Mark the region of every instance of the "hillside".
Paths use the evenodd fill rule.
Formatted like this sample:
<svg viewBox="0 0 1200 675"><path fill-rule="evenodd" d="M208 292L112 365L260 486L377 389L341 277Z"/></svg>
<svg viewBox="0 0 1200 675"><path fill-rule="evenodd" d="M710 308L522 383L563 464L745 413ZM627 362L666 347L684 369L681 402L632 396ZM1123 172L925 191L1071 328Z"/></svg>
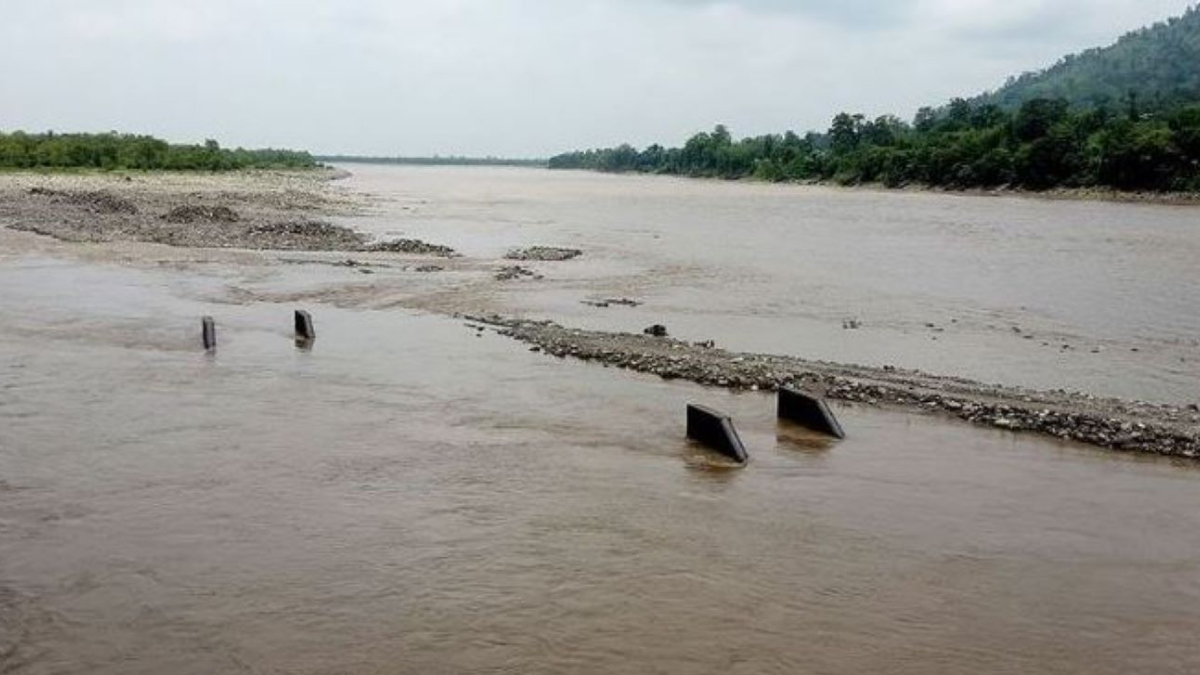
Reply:
<svg viewBox="0 0 1200 675"><path fill-rule="evenodd" d="M1111 46L1093 49L1066 57L1050 68L1011 79L1004 87L976 98L972 103L979 105L993 104L1012 110L1029 101L1041 98L1062 98L1079 107L1128 106L1131 92L1138 104L1157 109L1181 103L1200 100L1200 6L1195 6L1182 16L1129 33Z"/></svg>
<svg viewBox="0 0 1200 675"><path fill-rule="evenodd" d="M734 179L749 177L770 181L812 181L851 184L875 183L893 187L917 185L957 189L1010 187L1038 191L1058 188L1200 193L1200 7L1182 16L1127 35L1115 45L1066 58L1048 70L1016 78L1000 90L972 100L956 99L942 109L922 108L911 123L890 115L874 118L848 112L837 114L827 132L801 135L791 132L735 140L725 126L691 137L683 147L669 149L655 144L641 151L631 146L564 153L549 160L551 169L587 169L615 172L629 171Z"/></svg>

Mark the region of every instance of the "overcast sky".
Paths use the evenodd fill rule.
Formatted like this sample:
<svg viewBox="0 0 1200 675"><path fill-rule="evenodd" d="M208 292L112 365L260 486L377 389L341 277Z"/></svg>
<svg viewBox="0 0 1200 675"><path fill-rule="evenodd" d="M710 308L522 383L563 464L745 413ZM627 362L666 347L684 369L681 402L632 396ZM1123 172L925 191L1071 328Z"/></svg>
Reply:
<svg viewBox="0 0 1200 675"><path fill-rule="evenodd" d="M227 145L297 147L326 153L542 156L568 149L618 144L679 143L693 132L726 122L737 136L777 131L823 129L840 110L911 115L917 107L997 87L1012 73L1045 66L1066 53L1109 43L1131 29L1184 12L1191 0L56 0L4 0L0 12L0 129L144 131L182 142L214 137Z"/></svg>

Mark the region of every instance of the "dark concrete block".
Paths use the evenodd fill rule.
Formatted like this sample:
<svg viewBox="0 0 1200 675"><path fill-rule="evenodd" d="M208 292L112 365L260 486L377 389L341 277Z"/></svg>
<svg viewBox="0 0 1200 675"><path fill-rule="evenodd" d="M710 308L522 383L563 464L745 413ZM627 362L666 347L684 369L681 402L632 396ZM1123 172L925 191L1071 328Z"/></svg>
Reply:
<svg viewBox="0 0 1200 675"><path fill-rule="evenodd" d="M216 349L216 335L215 322L213 318L209 316L202 317L202 339L204 347L206 351L212 351Z"/></svg>
<svg viewBox="0 0 1200 675"><path fill-rule="evenodd" d="M692 439L740 463L748 462L748 454L729 416L704 406L689 404L687 408L687 437Z"/></svg>
<svg viewBox="0 0 1200 675"><path fill-rule="evenodd" d="M778 394L778 417L795 423L815 431L828 434L840 440L846 437L840 424L824 400L819 399L794 389L782 388Z"/></svg>
<svg viewBox="0 0 1200 675"><path fill-rule="evenodd" d="M311 315L306 310L297 310L295 313L295 336L300 339L309 340L315 339L316 335Z"/></svg>

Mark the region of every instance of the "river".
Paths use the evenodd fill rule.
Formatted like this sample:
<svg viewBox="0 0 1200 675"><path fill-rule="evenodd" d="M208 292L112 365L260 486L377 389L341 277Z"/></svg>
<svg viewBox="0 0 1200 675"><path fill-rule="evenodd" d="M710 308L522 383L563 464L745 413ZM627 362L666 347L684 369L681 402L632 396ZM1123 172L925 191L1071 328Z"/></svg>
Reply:
<svg viewBox="0 0 1200 675"><path fill-rule="evenodd" d="M286 290L367 279L353 270L254 263L155 248L84 257L73 247L30 248L0 254L0 672L23 673L798 673L1193 673L1200 670L1200 469L1194 464L1128 456L912 414L836 405L850 438L835 444L776 422L769 394L737 394L550 358L449 317L413 309L311 304L319 338L307 349L292 343L292 304L250 300L230 288ZM385 197L357 226L452 244L472 257L492 257L523 243L577 245L584 258L542 267L548 278L489 292L494 305L584 325L637 329L654 318L684 336L716 339L726 346L864 361L882 360L1009 381L1178 399L1193 385L1196 283L1183 270L1196 245L1196 211L1158 207L842 191L488 169L358 168L349 185ZM683 403L703 402L732 412L753 459L746 469L731 468L683 439ZM200 315L217 318L219 346L214 355L198 349ZM597 309L578 301L608 294L637 297L643 307ZM1077 345L1050 349L1011 330L1017 325ZM371 284L405 283L414 273L380 268ZM1105 244L1067 225L1108 232ZM842 316L862 319L861 330L842 330Z"/></svg>
<svg viewBox="0 0 1200 675"><path fill-rule="evenodd" d="M468 254L495 258L516 243L574 245L587 255L535 290L522 287L507 300L508 309L583 327L638 331L651 323L664 323L678 335L743 351L789 354L838 362L909 367L997 383L1080 390L1096 394L1174 402L1195 402L1200 374L1200 211L1197 207L839 189L521 169L408 168L353 165L350 183L388 198L368 226L381 234L400 233L451 245ZM630 296L648 303L635 311L601 311L579 304L580 294ZM851 318L862 324L856 332L841 328Z"/></svg>

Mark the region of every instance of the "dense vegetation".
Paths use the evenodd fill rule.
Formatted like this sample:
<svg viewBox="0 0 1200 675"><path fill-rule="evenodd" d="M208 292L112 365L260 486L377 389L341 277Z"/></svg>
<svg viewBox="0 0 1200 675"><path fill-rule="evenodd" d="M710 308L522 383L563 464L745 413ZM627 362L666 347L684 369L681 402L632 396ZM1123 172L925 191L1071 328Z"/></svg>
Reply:
<svg viewBox="0 0 1200 675"><path fill-rule="evenodd" d="M720 178L754 177L771 181L834 181L845 184L878 183L894 187L912 184L957 188L1012 186L1036 190L1101 186L1121 190L1200 191L1200 9L1192 9L1183 17L1128 35L1114 46L1066 59L1052 69L1015 80L1000 91L972 100L957 99L941 109L923 108L910 124L890 115L871 120L862 115L839 113L826 133L767 135L735 141L724 126L693 136L681 149L653 145L640 151L630 146L563 154L549 160L550 168L648 172Z"/></svg>
<svg viewBox="0 0 1200 675"><path fill-rule="evenodd" d="M550 169L578 168L612 172L632 171L723 178L753 177L770 181L835 181L843 184L878 183L893 187L915 184L960 188L1011 186L1033 189L1103 186L1121 190L1200 191L1200 105L1154 114L1109 110L1073 111L1065 100L1037 99L1010 114L995 106L974 107L963 99L953 103L945 117L919 116L913 125L890 116L868 121L861 115L839 114L827 133L768 135L734 141L725 126L693 136L681 149L652 146L641 151L629 146L565 154L550 159Z"/></svg>
<svg viewBox="0 0 1200 675"><path fill-rule="evenodd" d="M64 169L221 171L252 168L312 168L318 164L308 152L267 149L260 150L222 149L216 141L209 140L202 145L170 144L154 137L113 133L101 134L29 134L20 131L11 133L0 132L0 168L19 169Z"/></svg>
<svg viewBox="0 0 1200 675"><path fill-rule="evenodd" d="M1151 109L1175 107L1182 103L1200 101L1200 6L1186 11L1184 16L1127 34L1114 45L1069 56L1047 70L1026 74L1010 80L1003 88L973 100L977 104L996 104L1013 111L1024 103L1039 98L1065 98L1078 107L1116 106L1132 98Z"/></svg>
<svg viewBox="0 0 1200 675"><path fill-rule="evenodd" d="M341 155L318 156L319 161L331 163L356 163L431 166L507 166L540 168L547 166L547 159L521 159L493 157L434 156L430 157L376 157Z"/></svg>

